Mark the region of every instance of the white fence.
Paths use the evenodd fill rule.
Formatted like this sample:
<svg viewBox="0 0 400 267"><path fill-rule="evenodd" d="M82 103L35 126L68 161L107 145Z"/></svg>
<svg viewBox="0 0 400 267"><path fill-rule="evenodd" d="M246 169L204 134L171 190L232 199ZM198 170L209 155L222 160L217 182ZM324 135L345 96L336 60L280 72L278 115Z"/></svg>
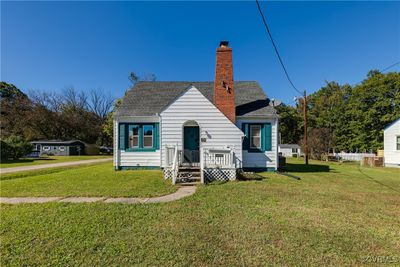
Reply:
<svg viewBox="0 0 400 267"><path fill-rule="evenodd" d="M356 161L360 161L365 157L372 157L377 156L373 153L338 153L339 157L343 160Z"/></svg>

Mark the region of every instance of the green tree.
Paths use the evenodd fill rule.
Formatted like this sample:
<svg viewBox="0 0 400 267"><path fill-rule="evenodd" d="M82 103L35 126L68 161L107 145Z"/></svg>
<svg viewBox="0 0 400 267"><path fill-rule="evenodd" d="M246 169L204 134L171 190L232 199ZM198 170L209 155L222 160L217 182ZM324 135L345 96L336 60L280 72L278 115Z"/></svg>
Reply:
<svg viewBox="0 0 400 267"><path fill-rule="evenodd" d="M1 150L2 148L1 156L2 160L13 159L18 159L27 154L31 152L33 148L32 144L31 144L20 136L16 136L12 135L2 140L1 141Z"/></svg>
<svg viewBox="0 0 400 267"><path fill-rule="evenodd" d="M351 150L371 150L375 151L383 148L383 129L393 121L400 117L400 72L394 72L383 74L378 71L370 71L366 79L360 84L355 86L352 91L346 109L346 117L349 118L349 131L347 134L348 142L344 145Z"/></svg>
<svg viewBox="0 0 400 267"><path fill-rule="evenodd" d="M298 110L294 107L288 105L282 104L276 107L276 109L280 117L279 129L280 135L280 143L291 144L299 144L302 134L302 119L301 115Z"/></svg>
<svg viewBox="0 0 400 267"><path fill-rule="evenodd" d="M27 117L29 116L32 104L29 98L22 91L18 89L15 85L4 82L0 82L0 104L1 108L0 125L0 133L2 138L7 137L13 135L23 136L26 138L30 138L30 130L27 123Z"/></svg>
<svg viewBox="0 0 400 267"><path fill-rule="evenodd" d="M113 110L109 113L105 122L102 129L103 133L103 135L107 141L108 146L109 145L112 145L113 137L113 119L114 111L119 107L122 102L122 99L118 99L115 103Z"/></svg>

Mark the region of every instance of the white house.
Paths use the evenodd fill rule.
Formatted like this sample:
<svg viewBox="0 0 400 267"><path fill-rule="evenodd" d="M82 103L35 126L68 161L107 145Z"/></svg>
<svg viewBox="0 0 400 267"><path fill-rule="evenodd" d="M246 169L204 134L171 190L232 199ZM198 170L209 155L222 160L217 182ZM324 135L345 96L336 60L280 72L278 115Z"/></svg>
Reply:
<svg viewBox="0 0 400 267"><path fill-rule="evenodd" d="M398 167L400 167L400 118L396 120L391 124L384 129L384 160L385 166Z"/></svg>
<svg viewBox="0 0 400 267"><path fill-rule="evenodd" d="M282 156L289 157L298 157L302 155L301 148L299 145L295 144L279 144L278 147L278 151Z"/></svg>
<svg viewBox="0 0 400 267"><path fill-rule="evenodd" d="M225 40L217 49L215 82L139 82L127 92L114 115L114 165L117 170L125 169L148 168L163 169L165 178L170 178L174 182L203 182L213 180L235 180L237 169L261 169L271 171L277 170L278 148L277 144L278 116L274 108L269 104L269 100L258 83L253 81L233 81L232 51Z"/></svg>

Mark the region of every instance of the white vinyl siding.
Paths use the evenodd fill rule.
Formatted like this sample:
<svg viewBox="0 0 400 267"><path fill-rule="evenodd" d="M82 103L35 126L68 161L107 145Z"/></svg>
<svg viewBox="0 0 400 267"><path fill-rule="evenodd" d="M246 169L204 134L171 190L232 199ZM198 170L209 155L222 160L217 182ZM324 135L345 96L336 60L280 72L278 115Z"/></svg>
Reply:
<svg viewBox="0 0 400 267"><path fill-rule="evenodd" d="M121 159L120 166L131 167L159 166L160 162L160 150L156 150L158 151L144 152L129 152L121 151Z"/></svg>
<svg viewBox="0 0 400 267"><path fill-rule="evenodd" d="M123 167L148 167L160 166L160 150L152 151L143 151L135 152L120 150L118 144L119 137L118 128L118 123L122 122L126 123L133 122L144 123L155 122L159 122L159 117L147 116L149 117L129 117L119 118L118 120L114 120L114 166ZM153 133L154 135L154 128Z"/></svg>
<svg viewBox="0 0 400 267"><path fill-rule="evenodd" d="M400 150L398 150L398 138L400 135L400 119L399 119L390 126L384 130L384 156L385 166L400 166Z"/></svg>
<svg viewBox="0 0 400 267"><path fill-rule="evenodd" d="M161 113L161 122L160 126L161 142L161 154L162 166L165 166L165 146L173 146L177 144L179 149L182 149L183 135L183 124L188 121L192 120L198 122L200 129L200 147L222 149L222 148L233 147L239 163L242 161L242 137L244 133L239 129L205 97L194 87L189 89Z"/></svg>
<svg viewBox="0 0 400 267"><path fill-rule="evenodd" d="M278 165L278 150L277 145L278 145L277 141L278 131L278 119L270 118L272 119L258 119L242 118L238 117L236 123L239 128L242 128L242 123L271 123L271 151L259 152L250 152L246 150L243 150L243 168L273 168L277 169Z"/></svg>

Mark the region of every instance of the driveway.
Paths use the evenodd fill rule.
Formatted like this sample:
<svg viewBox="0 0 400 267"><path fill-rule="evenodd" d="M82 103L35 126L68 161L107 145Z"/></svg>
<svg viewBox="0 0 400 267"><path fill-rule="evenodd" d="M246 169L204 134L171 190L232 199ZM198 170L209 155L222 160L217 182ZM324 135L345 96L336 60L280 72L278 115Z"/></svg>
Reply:
<svg viewBox="0 0 400 267"><path fill-rule="evenodd" d="M69 166L84 164L97 163L101 162L112 161L113 158L107 158L105 159L100 159L84 160L68 162L55 163L49 164L45 164L30 166L24 166L0 169L0 174L15 173L13 172L27 171L43 169L58 167L62 167Z"/></svg>

